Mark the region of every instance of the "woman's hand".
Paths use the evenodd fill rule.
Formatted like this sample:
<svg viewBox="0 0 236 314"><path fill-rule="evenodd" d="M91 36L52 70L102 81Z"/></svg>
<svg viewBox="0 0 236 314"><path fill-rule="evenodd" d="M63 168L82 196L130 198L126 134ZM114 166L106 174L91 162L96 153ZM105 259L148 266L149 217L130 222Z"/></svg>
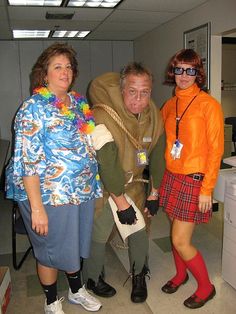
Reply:
<svg viewBox="0 0 236 314"><path fill-rule="evenodd" d="M211 210L212 206L212 196L210 195L204 195L200 194L199 197L199 211L203 213L205 213L210 210Z"/></svg>
<svg viewBox="0 0 236 314"><path fill-rule="evenodd" d="M46 212L44 208L40 208L42 209L35 209L37 210L32 209L31 215L32 223L32 229L39 235L46 236L48 233L48 217Z"/></svg>
<svg viewBox="0 0 236 314"><path fill-rule="evenodd" d="M32 229L38 234L41 235L46 236L48 233L48 217L43 204L42 199L40 188L40 181L39 176L35 175L36 176L27 176L23 177L23 181L26 192L28 196L29 201L31 208Z"/></svg>

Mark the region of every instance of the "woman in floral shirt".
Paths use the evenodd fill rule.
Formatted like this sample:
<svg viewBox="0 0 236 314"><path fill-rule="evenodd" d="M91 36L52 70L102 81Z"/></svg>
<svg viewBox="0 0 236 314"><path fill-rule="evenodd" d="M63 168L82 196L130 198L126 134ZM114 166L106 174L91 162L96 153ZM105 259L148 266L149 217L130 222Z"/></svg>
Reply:
<svg viewBox="0 0 236 314"><path fill-rule="evenodd" d="M101 197L101 190L94 150L91 144L91 133L94 127L93 117L85 98L71 89L78 72L75 52L69 45L56 43L49 47L41 54L32 70L31 77L31 86L33 90L33 95L24 101L15 118L15 144L14 153L7 168L6 174L7 182L6 187L7 197L17 201L29 235L37 262L37 269L40 281L46 296L45 307L45 313L64 313L61 304L62 299L57 299L57 275L59 269L65 271L70 286L68 298L72 303L81 304L86 310L95 311L101 307L101 303L89 294L81 284L80 275L80 258L88 258L93 221L94 203L96 198Z"/></svg>

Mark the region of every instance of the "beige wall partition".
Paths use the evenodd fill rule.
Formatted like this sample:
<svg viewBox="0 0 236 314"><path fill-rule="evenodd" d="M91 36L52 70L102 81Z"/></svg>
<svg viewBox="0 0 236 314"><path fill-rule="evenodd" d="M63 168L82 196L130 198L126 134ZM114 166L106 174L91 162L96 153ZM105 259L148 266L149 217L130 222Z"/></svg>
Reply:
<svg viewBox="0 0 236 314"><path fill-rule="evenodd" d="M29 96L29 76L31 69L37 58L40 54L48 45L52 44L52 41L1 41L0 44L0 96L1 101L0 110L0 126L2 139L6 139L11 140L12 134L11 130L13 118L22 100ZM85 95L89 81L96 76L108 71L118 71L128 62L133 60L133 41L68 41L77 52L79 65L79 77L75 84L74 89Z"/></svg>
<svg viewBox="0 0 236 314"><path fill-rule="evenodd" d="M189 30L209 22L211 23L211 41L210 64L210 93L221 102L221 51L222 47L221 42L221 35L228 31L236 29L236 20L235 16L236 8L236 0L227 0L223 1L219 0L209 0L202 5L155 29L151 32L134 41L134 51L135 59L141 60L147 64L154 71L155 83L153 94L156 101L160 107L171 95L172 91L172 87L163 86L164 74L167 63L171 56L178 50L183 49L183 33Z"/></svg>

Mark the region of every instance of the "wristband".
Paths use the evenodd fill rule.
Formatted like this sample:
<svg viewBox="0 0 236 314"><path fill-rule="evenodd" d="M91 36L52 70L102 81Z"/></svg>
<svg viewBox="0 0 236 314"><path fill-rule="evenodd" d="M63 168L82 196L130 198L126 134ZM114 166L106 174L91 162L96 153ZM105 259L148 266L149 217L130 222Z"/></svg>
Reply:
<svg viewBox="0 0 236 314"><path fill-rule="evenodd" d="M150 196L153 196L158 198L159 197L159 193L157 192L153 192L155 191L151 192L150 191Z"/></svg>

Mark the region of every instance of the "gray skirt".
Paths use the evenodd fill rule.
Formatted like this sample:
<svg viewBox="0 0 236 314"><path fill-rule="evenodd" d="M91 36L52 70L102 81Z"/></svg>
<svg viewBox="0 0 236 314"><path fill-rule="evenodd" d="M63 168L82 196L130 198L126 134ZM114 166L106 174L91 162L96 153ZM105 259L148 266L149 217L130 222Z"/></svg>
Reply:
<svg viewBox="0 0 236 314"><path fill-rule="evenodd" d="M32 230L31 219L31 209L28 201L18 202L22 217L24 221L30 240L32 244L35 257L39 263L45 266L68 272L74 272L80 269L80 258L89 258L92 231L94 210L94 199L79 205L66 205L58 206L44 205L46 211L48 216L48 236L40 236Z"/></svg>

